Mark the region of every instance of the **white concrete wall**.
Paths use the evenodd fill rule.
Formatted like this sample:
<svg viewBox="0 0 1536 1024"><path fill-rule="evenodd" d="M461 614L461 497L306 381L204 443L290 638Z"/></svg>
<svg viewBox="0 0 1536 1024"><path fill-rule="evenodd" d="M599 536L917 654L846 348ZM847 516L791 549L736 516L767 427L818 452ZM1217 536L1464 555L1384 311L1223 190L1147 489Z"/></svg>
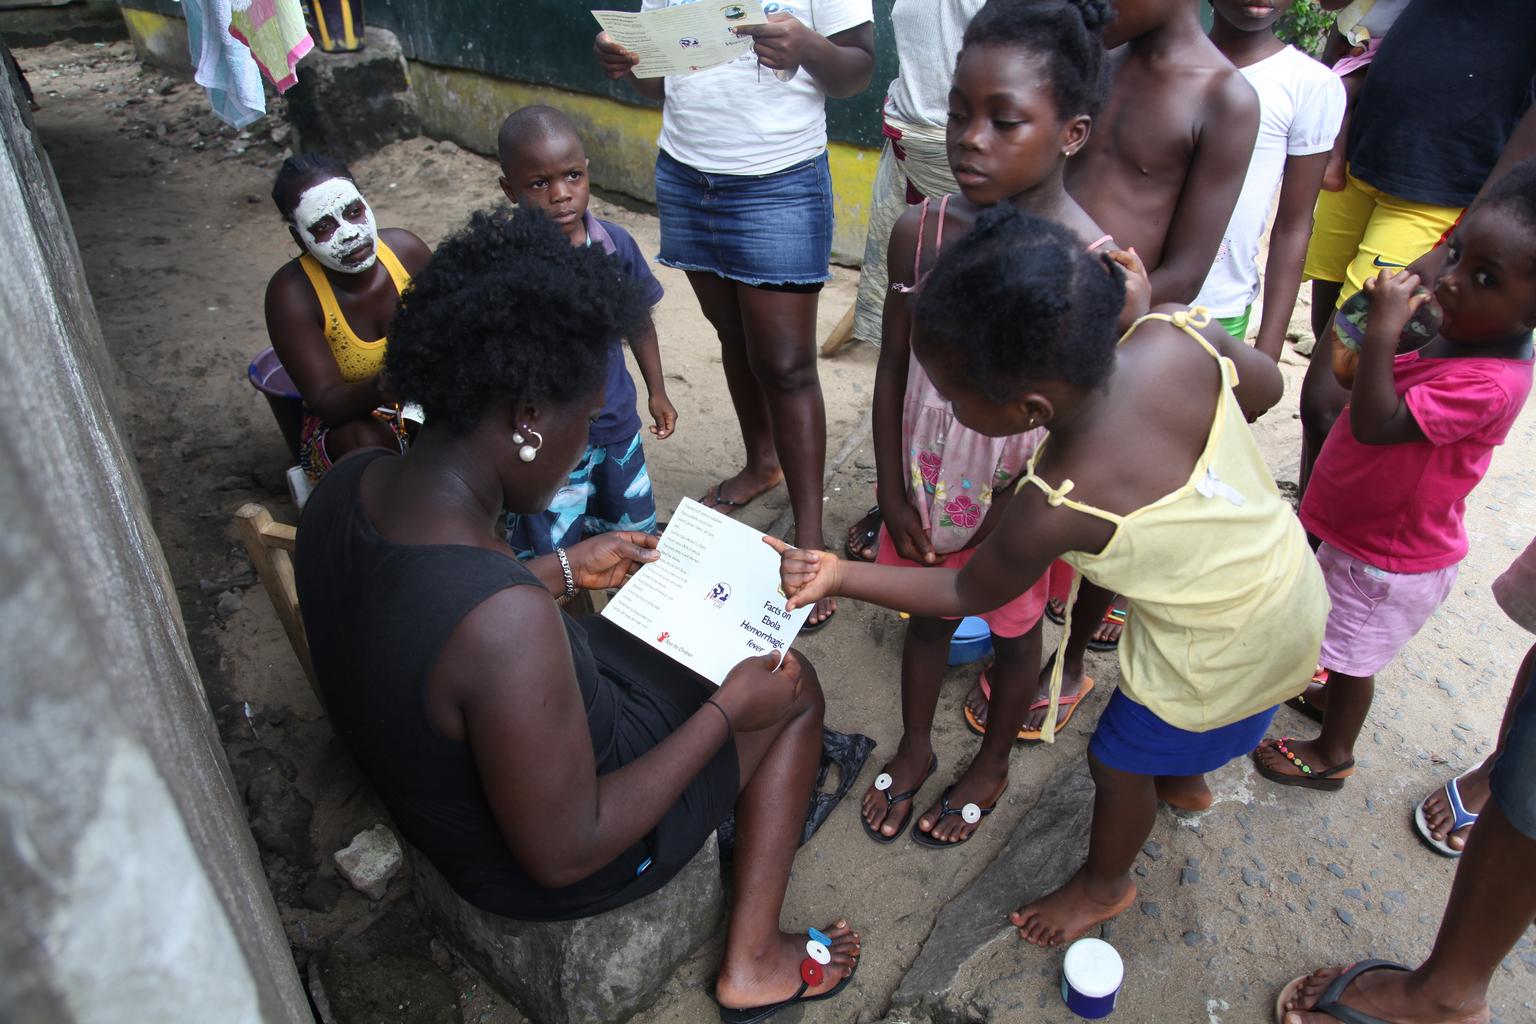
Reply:
<svg viewBox="0 0 1536 1024"><path fill-rule="evenodd" d="M24 1022L299 1022L311 1019L205 699L141 487L112 408L112 372L57 184L9 75L0 75L0 683L0 1020Z"/></svg>

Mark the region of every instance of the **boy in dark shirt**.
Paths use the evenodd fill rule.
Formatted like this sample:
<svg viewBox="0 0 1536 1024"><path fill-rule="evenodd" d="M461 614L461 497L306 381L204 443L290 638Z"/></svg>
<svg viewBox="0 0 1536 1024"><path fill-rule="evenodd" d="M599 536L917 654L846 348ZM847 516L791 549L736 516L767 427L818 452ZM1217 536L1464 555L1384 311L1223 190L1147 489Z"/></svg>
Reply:
<svg viewBox="0 0 1536 1024"><path fill-rule="evenodd" d="M614 530L656 532L656 508L641 441L641 422L636 410L636 389L625 363L621 339L615 337L609 353L603 410L590 429L587 451L548 511L537 515L508 515L507 540L521 559L546 554L590 536ZM498 137L502 190L515 205L540 209L564 231L574 245L600 245L619 265L622 272L646 289L652 307L664 293L631 235L618 225L592 216L587 210L590 194L586 153L573 124L562 112L547 106L527 106L505 119ZM655 327L649 320L628 339L648 391L653 436L665 440L675 429L677 413L666 394Z"/></svg>

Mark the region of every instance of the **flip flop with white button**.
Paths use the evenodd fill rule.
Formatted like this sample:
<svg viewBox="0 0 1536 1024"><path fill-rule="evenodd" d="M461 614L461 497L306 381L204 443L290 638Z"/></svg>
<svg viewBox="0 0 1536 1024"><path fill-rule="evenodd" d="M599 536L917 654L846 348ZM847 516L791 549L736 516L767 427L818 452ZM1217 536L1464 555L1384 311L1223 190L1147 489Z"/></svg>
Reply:
<svg viewBox="0 0 1536 1024"><path fill-rule="evenodd" d="M984 808L973 802L969 802L958 808L952 807L949 798L954 787L950 786L941 795L941 811L932 827L937 828L944 818L950 815L958 815L968 824L976 825L986 816L992 813L996 806L996 801L989 807ZM975 836L975 828L962 838L951 842L937 839L920 829L921 819L913 822L911 830L911 838L918 844L933 848L949 848L961 846Z"/></svg>
<svg viewBox="0 0 1536 1024"><path fill-rule="evenodd" d="M936 754L931 754L930 763L927 772L917 785L902 793L891 793L893 780L888 771L882 771L875 779L874 786L887 800L887 816L895 804L905 801L913 801L928 778L936 772L938 765ZM880 828L872 827L860 810L860 821L867 834L874 840L882 844L892 844L904 831L915 809L915 802L906 812L892 834L886 835Z"/></svg>

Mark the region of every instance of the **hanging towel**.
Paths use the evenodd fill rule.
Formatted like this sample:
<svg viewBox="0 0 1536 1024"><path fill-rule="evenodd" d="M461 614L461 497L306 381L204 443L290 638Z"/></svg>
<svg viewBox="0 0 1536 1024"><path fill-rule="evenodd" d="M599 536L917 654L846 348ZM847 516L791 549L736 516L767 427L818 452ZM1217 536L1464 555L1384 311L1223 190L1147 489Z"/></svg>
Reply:
<svg viewBox="0 0 1536 1024"><path fill-rule="evenodd" d="M252 56L280 94L297 82L295 66L315 45L307 30L299 0L232 0L230 34L248 46Z"/></svg>
<svg viewBox="0 0 1536 1024"><path fill-rule="evenodd" d="M195 70L195 81L206 89L212 110L218 117L236 128L243 128L265 114L265 99L259 71L247 47L230 36L229 29L232 0L183 0L182 4L188 26L190 58Z"/></svg>

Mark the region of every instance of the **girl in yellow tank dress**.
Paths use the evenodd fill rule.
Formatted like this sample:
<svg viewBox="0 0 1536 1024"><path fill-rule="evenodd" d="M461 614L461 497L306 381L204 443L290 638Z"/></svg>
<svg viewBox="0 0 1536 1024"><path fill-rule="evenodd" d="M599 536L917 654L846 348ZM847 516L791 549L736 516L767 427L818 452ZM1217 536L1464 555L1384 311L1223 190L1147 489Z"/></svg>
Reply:
<svg viewBox="0 0 1536 1024"><path fill-rule="evenodd" d="M999 525L962 570L896 568L842 561L829 553L778 547L791 608L833 593L931 617L974 614L1014 599L1060 556L1084 578L1127 597L1134 609L1120 646L1121 683L1102 715L1088 750L1097 793L1087 862L1067 884L1010 915L1022 938L1042 946L1068 942L1129 907L1137 893L1129 871L1154 822L1159 798L1179 808L1204 809L1213 799L1202 775L1245 753L1262 737L1277 705L1301 690L1315 662L1329 605L1323 581L1296 517L1275 486L1247 424L1283 395L1282 379L1272 360L1235 340L1200 311L1164 306L1139 319L1117 345L1114 332L1125 290L1122 272L1058 225L1002 205L981 215L971 233L944 250L915 304L912 349L960 422L983 435L1006 436L1044 426L1048 437L1036 450ZM1058 656L1043 737L1054 736L1062 660ZM972 822L991 810L973 804L951 807L944 810Z"/></svg>
<svg viewBox="0 0 1536 1024"><path fill-rule="evenodd" d="M304 401L304 414L299 463L312 483L337 459L355 448L381 446L403 450L407 442L401 413L381 380L388 326L411 276L426 267L431 252L417 236L402 229L378 229L372 211L344 163L322 156L306 154L288 158L280 169L271 195L301 253L273 274L265 296L265 317L272 346Z"/></svg>

